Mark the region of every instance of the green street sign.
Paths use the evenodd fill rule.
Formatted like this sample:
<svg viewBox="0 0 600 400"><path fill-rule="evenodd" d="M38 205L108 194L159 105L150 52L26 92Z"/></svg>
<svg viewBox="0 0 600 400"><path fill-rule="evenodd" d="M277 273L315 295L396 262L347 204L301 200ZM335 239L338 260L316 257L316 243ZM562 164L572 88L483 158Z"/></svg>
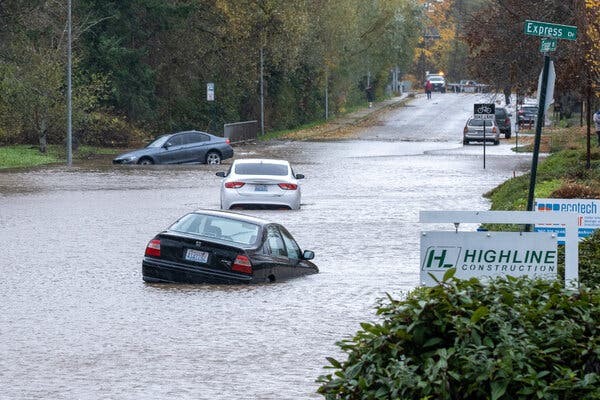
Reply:
<svg viewBox="0 0 600 400"><path fill-rule="evenodd" d="M536 21L526 20L524 26L524 33L528 35L538 36L550 38L573 40L576 40L577 34L577 27Z"/></svg>
<svg viewBox="0 0 600 400"><path fill-rule="evenodd" d="M542 38L540 49L540 52L544 53L549 52L555 51L557 47L557 39L546 38Z"/></svg>

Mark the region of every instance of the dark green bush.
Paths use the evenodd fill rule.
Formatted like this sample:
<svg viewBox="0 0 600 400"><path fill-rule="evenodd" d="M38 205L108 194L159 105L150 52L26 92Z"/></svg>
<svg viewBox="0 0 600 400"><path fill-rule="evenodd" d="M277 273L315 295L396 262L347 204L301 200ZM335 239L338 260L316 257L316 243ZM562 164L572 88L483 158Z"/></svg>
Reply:
<svg viewBox="0 0 600 400"><path fill-rule="evenodd" d="M596 230L594 234L581 241L579 244L579 280L583 285L600 289L600 230Z"/></svg>
<svg viewBox="0 0 600 400"><path fill-rule="evenodd" d="M74 137L78 145L86 145L102 147L125 147L131 145L138 145L142 143L144 136L141 132L125 121L120 117L102 113L91 113L86 120L79 123L78 128L74 133Z"/></svg>
<svg viewBox="0 0 600 400"><path fill-rule="evenodd" d="M405 300L399 301L391 298L377 310L383 322L375 324L362 323L362 329L351 339L338 343L348 357L344 363L329 357L333 373L319 377L321 385L318 391L328 399L600 399L600 292L584 288L574 292L566 292L559 282L509 278L495 280L485 285L476 280L462 281L450 279L433 288L420 288L411 292Z"/></svg>

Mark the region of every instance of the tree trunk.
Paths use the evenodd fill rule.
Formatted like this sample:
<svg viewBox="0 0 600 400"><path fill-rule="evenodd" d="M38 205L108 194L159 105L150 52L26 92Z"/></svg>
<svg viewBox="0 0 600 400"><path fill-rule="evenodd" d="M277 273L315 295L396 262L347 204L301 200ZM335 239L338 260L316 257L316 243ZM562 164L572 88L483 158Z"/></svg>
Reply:
<svg viewBox="0 0 600 400"><path fill-rule="evenodd" d="M510 98L511 100L511 87L509 86L505 86L504 89L505 102L506 104L507 105L511 103Z"/></svg>
<svg viewBox="0 0 600 400"><path fill-rule="evenodd" d="M46 120L42 117L38 128L39 142L39 146L40 152L45 154L47 151L47 135Z"/></svg>

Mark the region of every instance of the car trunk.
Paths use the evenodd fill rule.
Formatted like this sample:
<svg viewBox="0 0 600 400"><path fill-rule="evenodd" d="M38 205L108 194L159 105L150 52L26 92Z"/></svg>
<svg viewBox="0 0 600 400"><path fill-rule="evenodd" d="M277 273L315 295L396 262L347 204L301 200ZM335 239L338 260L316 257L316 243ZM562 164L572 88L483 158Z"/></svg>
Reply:
<svg viewBox="0 0 600 400"><path fill-rule="evenodd" d="M278 184L283 182L282 180L271 178L245 178L242 180L246 184L237 190L238 194L242 196L253 196L276 197L283 196L284 190L279 187Z"/></svg>
<svg viewBox="0 0 600 400"><path fill-rule="evenodd" d="M230 271L234 261L239 254L244 254L243 250L237 247L224 244L214 241L209 241L200 237L177 236L164 233L159 235L160 243L160 251L161 259L181 263L196 265L222 271Z"/></svg>

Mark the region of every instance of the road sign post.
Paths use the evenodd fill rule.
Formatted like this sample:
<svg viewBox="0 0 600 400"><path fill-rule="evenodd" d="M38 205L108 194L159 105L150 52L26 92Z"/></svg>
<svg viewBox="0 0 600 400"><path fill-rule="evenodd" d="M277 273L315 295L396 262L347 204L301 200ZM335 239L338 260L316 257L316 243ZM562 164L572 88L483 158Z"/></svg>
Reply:
<svg viewBox="0 0 600 400"><path fill-rule="evenodd" d="M577 27L537 21L526 20L524 26L524 33L528 35L539 36L543 37L540 49L544 54L544 66L542 72L541 84L539 88L538 99L538 112L536 124L530 181L527 205L527 211L532 211L534 196L541 135L542 126L544 119L550 62L550 58L547 53L556 49L556 46L552 44L552 40L556 41L556 39L576 40L577 34ZM531 231L531 225L526 225L526 230Z"/></svg>
<svg viewBox="0 0 600 400"><path fill-rule="evenodd" d="M477 119L483 120L483 169L487 168L486 167L486 121L491 120L495 118L495 103L480 103L478 104L474 104L474 118Z"/></svg>

